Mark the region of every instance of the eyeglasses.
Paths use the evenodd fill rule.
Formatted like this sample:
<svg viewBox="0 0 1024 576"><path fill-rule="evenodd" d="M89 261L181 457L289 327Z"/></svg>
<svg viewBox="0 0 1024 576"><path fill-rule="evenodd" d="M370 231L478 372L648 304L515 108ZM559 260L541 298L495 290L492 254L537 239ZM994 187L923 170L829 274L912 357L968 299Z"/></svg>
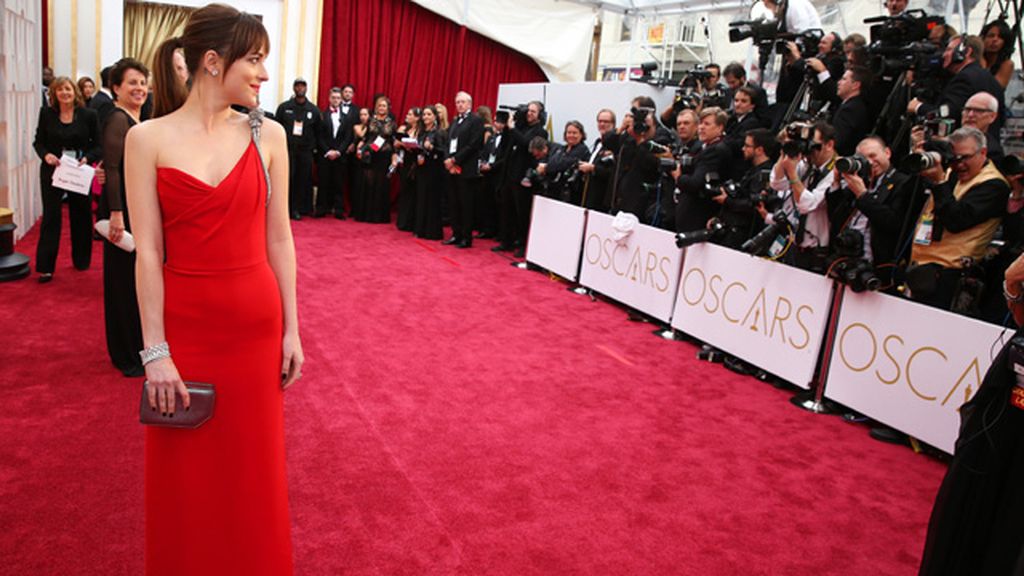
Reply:
<svg viewBox="0 0 1024 576"><path fill-rule="evenodd" d="M970 107L965 106L962 110L965 112L968 112L976 114L989 113L996 113L998 112L988 109L984 108Z"/></svg>
<svg viewBox="0 0 1024 576"><path fill-rule="evenodd" d="M950 159L951 164L958 164L963 162L972 158L978 154L978 152L967 154L955 155Z"/></svg>

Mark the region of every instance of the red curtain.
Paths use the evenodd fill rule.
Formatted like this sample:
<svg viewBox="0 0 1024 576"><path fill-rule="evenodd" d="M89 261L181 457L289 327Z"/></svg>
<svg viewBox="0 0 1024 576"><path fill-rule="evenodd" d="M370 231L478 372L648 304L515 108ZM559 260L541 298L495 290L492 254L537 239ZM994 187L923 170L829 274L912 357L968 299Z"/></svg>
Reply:
<svg viewBox="0 0 1024 576"><path fill-rule="evenodd" d="M496 42L486 38L407 0L327 0L324 4L318 105L325 106L330 87L352 82L356 89L355 101L359 106L370 107L373 94L383 93L391 99L394 116L401 123L408 108L441 102L448 108L450 116L454 116L454 96L461 89L474 96L474 106L487 105L494 109L499 83L546 82L546 76L532 59Z"/></svg>

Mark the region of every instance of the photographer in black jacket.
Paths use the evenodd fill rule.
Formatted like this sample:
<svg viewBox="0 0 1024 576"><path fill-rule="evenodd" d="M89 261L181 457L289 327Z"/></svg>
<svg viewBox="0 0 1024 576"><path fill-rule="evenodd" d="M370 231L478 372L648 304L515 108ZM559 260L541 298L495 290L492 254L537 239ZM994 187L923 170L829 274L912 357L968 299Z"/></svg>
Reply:
<svg viewBox="0 0 1024 576"><path fill-rule="evenodd" d="M732 190L720 189L720 193L711 199L722 206L718 217L725 226L725 235L713 241L718 244L737 249L748 239L752 237L764 226L757 209L759 204L763 205L764 199L768 194L771 169L780 145L771 131L763 128L756 128L746 133L742 147L742 156L750 167Z"/></svg>
<svg viewBox="0 0 1024 576"><path fill-rule="evenodd" d="M659 159L657 155L665 148L656 142L655 109L646 107L634 107L622 124L624 129L620 135L621 144L616 165L616 179L613 186L611 208L612 214L621 211L632 213L639 219L643 219L652 197L651 192L656 188L659 177Z"/></svg>
<svg viewBox="0 0 1024 576"><path fill-rule="evenodd" d="M675 228L677 232L688 232L705 228L709 219L715 216L719 210L719 205L711 199L718 194L717 184L730 178L731 173L732 153L723 140L725 126L729 116L721 109L712 107L702 111L699 116L698 134L703 145L695 157L692 169L687 169L685 173L678 165L672 174L679 190L679 194L675 217Z"/></svg>
<svg viewBox="0 0 1024 576"><path fill-rule="evenodd" d="M578 121L572 120L566 123L563 135L565 145L554 148L549 155L546 162L538 165L538 171L545 175L551 183L549 187L549 193L553 198L579 206L582 205L583 182L579 167L590 158L590 152L585 142L586 136L583 125Z"/></svg>
<svg viewBox="0 0 1024 576"><path fill-rule="evenodd" d="M502 229L505 236L500 239L500 244L491 250L498 251L516 250L516 255L523 255L527 237L532 206L532 190L521 185L528 169L536 167L537 162L529 150L530 141L538 137L547 140L549 135L543 125L544 111L544 104L538 101L532 101L524 108L517 110L513 118L513 127L507 131L511 147L508 159L502 206Z"/></svg>
<svg viewBox="0 0 1024 576"><path fill-rule="evenodd" d="M610 189L615 167L614 163L619 144L619 138L615 130L616 120L615 113L607 108L598 112L596 120L598 128L600 134L591 151L590 157L579 165L580 172L583 176L583 200L585 208L607 212L610 206Z"/></svg>

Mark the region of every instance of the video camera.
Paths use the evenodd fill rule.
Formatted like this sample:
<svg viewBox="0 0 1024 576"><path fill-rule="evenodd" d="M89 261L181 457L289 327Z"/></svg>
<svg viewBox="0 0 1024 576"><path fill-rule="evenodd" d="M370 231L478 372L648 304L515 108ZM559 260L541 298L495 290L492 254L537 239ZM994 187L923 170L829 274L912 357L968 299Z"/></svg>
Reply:
<svg viewBox="0 0 1024 576"><path fill-rule="evenodd" d="M774 20L749 20L747 21L737 21L729 23L729 41L732 43L737 43L749 38L753 39L754 44L759 44L771 43L775 41L779 32L779 22Z"/></svg>
<svg viewBox="0 0 1024 576"><path fill-rule="evenodd" d="M797 46L801 58L805 59L815 57L818 53L818 46L824 36L823 30L818 29L812 29L799 33L777 33L775 49L777 53L782 54L788 53L787 43L791 41Z"/></svg>
<svg viewBox="0 0 1024 576"><path fill-rule="evenodd" d="M942 48L929 41L930 31L937 26L944 26L945 22L942 17L926 15L923 10L909 10L902 15L893 17L883 16L865 19L864 23L875 24L870 30L871 39L867 51L870 59L869 66L876 77L911 70L915 71L915 85L942 69Z"/></svg>
<svg viewBox="0 0 1024 576"><path fill-rule="evenodd" d="M520 104L515 106L499 105L497 110L504 110L510 112L515 126L520 127L524 127L528 125L527 116L529 104ZM542 109L538 117L538 123L543 125L546 121L546 112Z"/></svg>

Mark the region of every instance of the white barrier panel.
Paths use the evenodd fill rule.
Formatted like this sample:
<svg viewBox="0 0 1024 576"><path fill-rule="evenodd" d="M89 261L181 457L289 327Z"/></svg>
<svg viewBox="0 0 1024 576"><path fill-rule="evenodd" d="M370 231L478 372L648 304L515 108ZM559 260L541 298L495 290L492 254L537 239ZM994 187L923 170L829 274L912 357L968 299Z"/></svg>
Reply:
<svg viewBox="0 0 1024 576"><path fill-rule="evenodd" d="M1003 344L1004 328L884 294L866 293L856 294L848 289L843 301L825 393L827 397L947 452L952 453L959 426L959 407L976 392L993 358ZM1005 338L1012 337L1012 331L1006 331Z"/></svg>
<svg viewBox="0 0 1024 576"><path fill-rule="evenodd" d="M572 281L576 281L586 218L586 212L583 208L541 196L534 196L526 256L526 260Z"/></svg>
<svg viewBox="0 0 1024 576"><path fill-rule="evenodd" d="M673 233L644 225L637 225L632 233L620 244L615 241L612 225L613 217L606 214L590 211L587 220L587 227L583 247L583 258L579 283L587 287L665 322L670 321L675 297L683 251L676 247Z"/></svg>
<svg viewBox="0 0 1024 576"><path fill-rule="evenodd" d="M832 281L822 276L718 246L704 243L688 247L673 318L672 326L801 387L808 388L813 375L829 313Z"/></svg>

